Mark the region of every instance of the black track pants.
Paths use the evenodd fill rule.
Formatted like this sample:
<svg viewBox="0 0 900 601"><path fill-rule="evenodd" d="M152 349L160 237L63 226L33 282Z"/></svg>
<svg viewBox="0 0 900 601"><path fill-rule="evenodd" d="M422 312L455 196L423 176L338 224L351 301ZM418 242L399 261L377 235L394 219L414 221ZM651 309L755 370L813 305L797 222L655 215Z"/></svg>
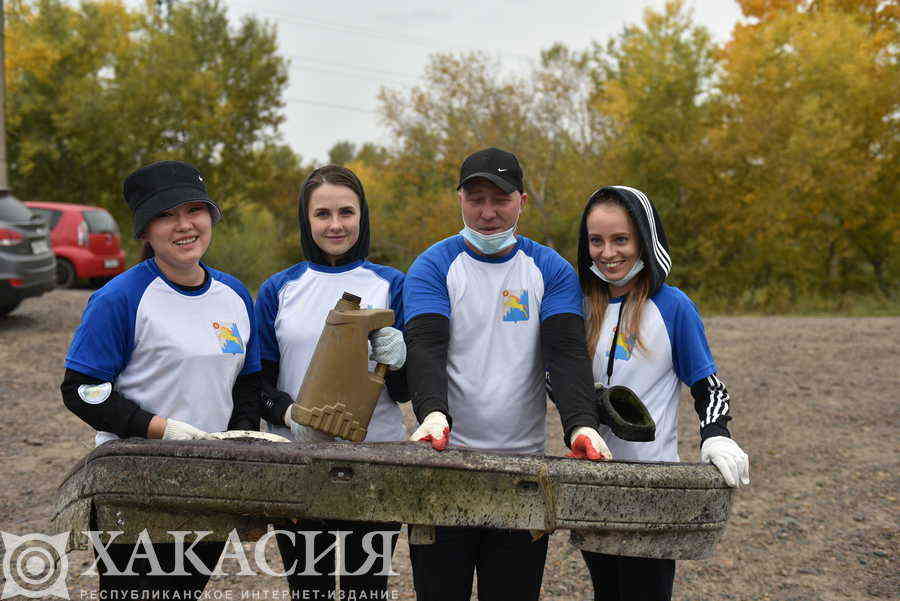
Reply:
<svg viewBox="0 0 900 601"><path fill-rule="evenodd" d="M642 558L618 556L582 551L583 556L589 570L594 590L594 601L669 601L672 595L675 572L675 560L667 559Z"/></svg>
<svg viewBox="0 0 900 601"><path fill-rule="evenodd" d="M200 598L210 577L196 569L188 558L184 558L184 570L188 575L176 576L150 575L151 565L148 558L136 558L130 570L137 575L110 575L111 567L106 565L104 561L98 562L97 570L99 574L99 590L105 599L129 599L133 597L132 593L144 591L160 591L159 598L173 598L172 592L178 591L178 598ZM214 570L225 545L223 542L200 542L193 546L193 551L210 572ZM169 574L175 571L176 549L175 543L154 543L152 547L162 571ZM131 544L111 544L108 548L108 553L118 571L126 571L131 557L135 550L135 546ZM145 551L144 546L138 546L138 554L143 555ZM184 548L189 548L191 543L185 543Z"/></svg>
<svg viewBox="0 0 900 601"><path fill-rule="evenodd" d="M548 535L534 542L530 533L524 531L436 527L436 543L429 545L410 545L410 556L416 593L418 601L469 601L472 591L473 573L478 572L478 601L535 601L539 598L548 545Z"/></svg>
<svg viewBox="0 0 900 601"><path fill-rule="evenodd" d="M375 532L390 532L391 535L376 535L369 539L375 554L381 554L385 545L390 545L385 554L388 558L392 557L399 533L399 524L356 522L336 520L304 520L294 529L316 533L313 542L314 554L310 561L325 554L314 566L315 575L299 575L306 567L306 540L296 532L293 544L288 536L280 533L276 536L285 571L289 571L297 562L292 574L288 573L287 580L293 599L325 599L334 598L335 580L335 550L325 551L334 544L335 536L327 533L335 531L348 532L343 550L344 566L347 572L358 572L370 557L363 544L365 535ZM387 590L387 572L392 571L390 566L385 566L379 557L365 573L356 576L340 575L340 587L344 598L379 598L378 593ZM356 594L350 597L346 596L352 591Z"/></svg>

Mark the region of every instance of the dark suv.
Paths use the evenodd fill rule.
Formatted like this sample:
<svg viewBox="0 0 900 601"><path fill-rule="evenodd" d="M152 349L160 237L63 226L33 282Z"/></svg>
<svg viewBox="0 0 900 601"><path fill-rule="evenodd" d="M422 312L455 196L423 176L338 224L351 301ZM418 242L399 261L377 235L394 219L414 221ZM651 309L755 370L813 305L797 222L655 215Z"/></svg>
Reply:
<svg viewBox="0 0 900 601"><path fill-rule="evenodd" d="M0 190L0 317L16 309L23 299L40 295L54 288L56 272L55 257L50 246L48 226L41 217L34 214L22 203L5 190Z"/></svg>

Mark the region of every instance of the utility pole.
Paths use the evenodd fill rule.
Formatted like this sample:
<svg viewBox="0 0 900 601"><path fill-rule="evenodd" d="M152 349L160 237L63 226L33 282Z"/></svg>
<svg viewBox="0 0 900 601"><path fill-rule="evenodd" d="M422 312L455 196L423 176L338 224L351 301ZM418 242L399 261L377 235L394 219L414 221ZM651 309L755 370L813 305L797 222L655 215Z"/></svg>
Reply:
<svg viewBox="0 0 900 601"><path fill-rule="evenodd" d="M4 0L0 0L0 192L9 191L6 147L5 110L5 13Z"/></svg>

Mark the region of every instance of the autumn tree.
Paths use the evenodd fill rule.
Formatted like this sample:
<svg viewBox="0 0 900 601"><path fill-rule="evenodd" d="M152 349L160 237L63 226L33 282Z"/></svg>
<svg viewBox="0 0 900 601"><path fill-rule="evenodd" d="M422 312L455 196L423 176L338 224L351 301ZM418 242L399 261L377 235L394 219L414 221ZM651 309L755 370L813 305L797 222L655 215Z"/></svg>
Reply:
<svg viewBox="0 0 900 601"><path fill-rule="evenodd" d="M693 13L680 0L667 2L662 11L646 9L642 24L629 25L605 44L596 43L589 54L594 88L591 105L605 124L599 185L629 185L642 190L654 201L664 221L672 249L674 269L673 280L690 288L696 287L704 277L705 265L698 250L704 243L702 236L695 235L709 217L710 203L721 201L710 187L709 150L706 140L711 124L710 93L716 66L715 47L707 29L693 23Z"/></svg>
<svg viewBox="0 0 900 601"><path fill-rule="evenodd" d="M258 179L266 167L258 160L279 143L278 127L283 120L281 95L287 80L285 60L276 54L275 28L250 17L234 27L229 23L223 6L215 0L198 0L174 4L164 21L150 2L144 10L129 11L120 0L85 1L77 9L59 0L15 1L7 3L10 165L17 192L23 198L106 205L120 219L129 214L120 199L121 178L136 167L159 159L176 158L194 163L207 177L209 186L226 208L247 201L248 183Z"/></svg>
<svg viewBox="0 0 900 601"><path fill-rule="evenodd" d="M781 2L776 9L758 10L759 3L741 3L758 21L737 28L723 55L720 125L711 137L722 193L732 205L731 229L713 231L710 235L732 251L728 256L745 266L742 273L735 264L723 266L745 287L769 290L759 301L783 303L786 308L802 294L849 291L890 293L896 279L898 234L897 155L900 73L897 62L897 29L873 26L872 20L847 9L850 2L818 3Z"/></svg>
<svg viewBox="0 0 900 601"><path fill-rule="evenodd" d="M330 164L341 165L345 165L353 160L356 153L356 145L350 141L342 140L332 145L328 152L328 161Z"/></svg>
<svg viewBox="0 0 900 601"><path fill-rule="evenodd" d="M137 20L119 1L84 4L80 11L56 0L43 0L33 3L13 0L6 3L7 75L7 123L10 169L10 178L21 198L104 204L121 214L110 202L117 192L110 184L121 179L123 161L121 131L130 129L118 119L121 100L116 90L114 68L116 59L126 53L131 43L130 37L137 27Z"/></svg>
<svg viewBox="0 0 900 601"><path fill-rule="evenodd" d="M196 165L204 174L210 192L223 208L226 216L209 256L251 282L283 265L287 258L296 256L296 189L308 170L297 155L282 142L278 128L284 120L282 95L287 82L286 60L278 55L275 26L248 16L239 23L230 23L224 6L217 0L193 0L175 3L163 15L152 1L133 11L120 0L88 0L75 7L61 0L7 1L8 125L11 178L20 198L103 205L117 217L127 235L130 212L121 199L121 179L138 166L162 159L180 159ZM258 253L262 245L271 252Z"/></svg>
<svg viewBox="0 0 900 601"><path fill-rule="evenodd" d="M278 144L277 131L284 119L282 94L287 83L286 61L277 52L277 40L274 26L246 16L236 27L229 23L225 7L217 0L194 0L172 4L164 20L152 9L140 14L139 43L134 43L115 66L123 119L139 137L134 143L136 154L130 159L138 165L175 154L209 174L209 182L227 206L248 201L245 191L248 183L258 179L266 167L255 160L265 146Z"/></svg>
<svg viewBox="0 0 900 601"><path fill-rule="evenodd" d="M384 89L380 95L382 117L397 142L392 163L394 187L390 195L390 210L383 215L390 221L375 228L386 228L387 237L403 240L402 244L413 257L430 243L462 228L455 191L460 163L468 154L485 147L498 146L516 153L523 165L529 201L519 229L541 242L574 251L573 234L577 230L576 217L590 191L589 174L596 158L595 128L600 125L588 105L590 83L584 61L560 45L543 52L540 63L524 74L505 73L497 61L482 53L433 56L425 72L425 84L406 93ZM410 223L417 227L410 234Z"/></svg>

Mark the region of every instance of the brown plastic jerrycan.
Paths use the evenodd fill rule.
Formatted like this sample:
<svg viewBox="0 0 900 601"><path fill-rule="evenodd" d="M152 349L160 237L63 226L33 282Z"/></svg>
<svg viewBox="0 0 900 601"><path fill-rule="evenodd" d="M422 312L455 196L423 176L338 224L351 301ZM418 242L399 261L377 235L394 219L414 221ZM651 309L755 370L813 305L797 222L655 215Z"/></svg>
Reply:
<svg viewBox="0 0 900 601"><path fill-rule="evenodd" d="M291 414L294 421L338 437L358 442L364 439L381 390L388 366L377 363L374 373L369 371L368 340L370 332L394 324L394 311L387 309L360 309L360 298L346 291L327 316L325 326L319 339Z"/></svg>

